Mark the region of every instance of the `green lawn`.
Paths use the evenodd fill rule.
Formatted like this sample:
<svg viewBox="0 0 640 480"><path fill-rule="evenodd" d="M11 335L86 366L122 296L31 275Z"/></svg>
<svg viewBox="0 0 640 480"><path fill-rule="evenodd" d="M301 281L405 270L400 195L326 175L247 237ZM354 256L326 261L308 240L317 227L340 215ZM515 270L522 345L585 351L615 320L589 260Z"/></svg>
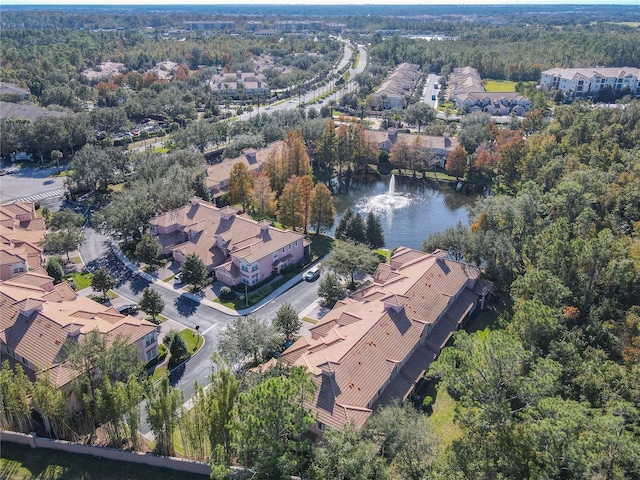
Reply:
<svg viewBox="0 0 640 480"><path fill-rule="evenodd" d="M483 81L486 92L515 92L515 87L516 83L511 81L501 80L485 80Z"/></svg>
<svg viewBox="0 0 640 480"><path fill-rule="evenodd" d="M33 450L30 447L6 442L1 442L0 447L0 478L8 480L154 480L180 480L185 478L204 479L209 477L162 468L98 458L89 455L71 454L56 450L42 449Z"/></svg>
<svg viewBox="0 0 640 480"><path fill-rule="evenodd" d="M185 342L187 347L187 356L182 360L184 361L197 352L202 347L204 343L202 335L198 334L192 329L187 328L182 330L179 334ZM158 381L164 373L168 369L168 365L166 362L156 366L152 375L152 381Z"/></svg>
<svg viewBox="0 0 640 480"><path fill-rule="evenodd" d="M434 397L433 412L429 418L430 423L436 436L440 441L443 448L449 446L452 441L462 436L461 430L454 422L456 401L447 393L446 389L440 389Z"/></svg>
<svg viewBox="0 0 640 480"><path fill-rule="evenodd" d="M78 291L91 286L92 273L82 273L76 272L76 273L65 275L64 279L72 279L74 282L76 287L76 291Z"/></svg>

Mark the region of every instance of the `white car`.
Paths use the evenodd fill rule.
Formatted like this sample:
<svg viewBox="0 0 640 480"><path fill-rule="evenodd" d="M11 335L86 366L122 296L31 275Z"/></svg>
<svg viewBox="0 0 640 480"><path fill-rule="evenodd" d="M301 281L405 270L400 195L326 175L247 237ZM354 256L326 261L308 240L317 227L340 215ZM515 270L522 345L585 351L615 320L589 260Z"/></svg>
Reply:
<svg viewBox="0 0 640 480"><path fill-rule="evenodd" d="M311 282L319 278L321 271L321 264L317 264L317 265L313 267L304 274L303 278L307 281Z"/></svg>

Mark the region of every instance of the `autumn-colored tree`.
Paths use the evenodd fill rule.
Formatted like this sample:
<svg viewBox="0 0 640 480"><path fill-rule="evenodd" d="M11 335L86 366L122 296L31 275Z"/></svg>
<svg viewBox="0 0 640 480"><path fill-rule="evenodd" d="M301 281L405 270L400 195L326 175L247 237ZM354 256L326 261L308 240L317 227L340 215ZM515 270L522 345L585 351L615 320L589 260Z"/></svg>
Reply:
<svg viewBox="0 0 640 480"><path fill-rule="evenodd" d="M521 131L517 130L503 130L497 136L495 141L497 153L497 167L499 174L503 175L509 182L515 179L517 173L516 168L520 160L524 155L526 148Z"/></svg>
<svg viewBox="0 0 640 480"><path fill-rule="evenodd" d="M474 163L474 167L479 171L486 173L491 173L495 167L496 163L496 156L493 152L488 145L484 144L476 149L476 158Z"/></svg>
<svg viewBox="0 0 640 480"><path fill-rule="evenodd" d="M269 176L266 172L262 172L261 174L254 178L253 184L253 188L251 196L251 201L254 208L257 209L260 215L272 216L275 212L275 192L272 190Z"/></svg>
<svg viewBox="0 0 640 480"><path fill-rule="evenodd" d="M461 145L457 145L448 157L446 161L445 168L447 172L456 177L456 180L464 176L467 170L467 151Z"/></svg>
<svg viewBox="0 0 640 480"><path fill-rule="evenodd" d="M411 151L411 146L405 143L399 141L394 144L391 149L390 154L390 163L395 167L399 169L406 168L410 165Z"/></svg>
<svg viewBox="0 0 640 480"><path fill-rule="evenodd" d="M325 126L322 134L320 138L316 143L314 157L317 167L319 173L330 174L336 162L336 158L337 142L335 125L333 120L328 120Z"/></svg>
<svg viewBox="0 0 640 480"><path fill-rule="evenodd" d="M284 186L285 180L282 170L282 165L280 161L280 155L273 151L268 154L268 155L263 165L263 170L267 175L270 181L270 185L273 191L277 193L281 192Z"/></svg>
<svg viewBox="0 0 640 480"><path fill-rule="evenodd" d="M299 186L299 177L294 175L288 180L283 189L279 199L278 220L283 226L290 227L296 230L296 227L302 226L302 220L303 220L301 204L301 198Z"/></svg>
<svg viewBox="0 0 640 480"><path fill-rule="evenodd" d="M283 172L285 176L285 180L289 178L293 175L300 177L311 174L311 168L310 159L307 153L306 148L302 134L300 130L289 130L285 135L283 150L281 156L281 160L283 167Z"/></svg>
<svg viewBox="0 0 640 480"><path fill-rule="evenodd" d="M314 186L311 176L307 175L300 178L298 182L298 186L300 202L302 221L305 236L306 235L310 216L312 197Z"/></svg>
<svg viewBox="0 0 640 480"><path fill-rule="evenodd" d="M318 235L324 230L329 229L333 226L335 219L335 208L329 188L323 183L318 183L314 188L311 200L310 223L315 226L316 235Z"/></svg>
<svg viewBox="0 0 640 480"><path fill-rule="evenodd" d="M252 182L251 175L246 165L241 162L237 162L232 168L229 179L229 202L232 204L236 204L241 203L244 212L251 195Z"/></svg>

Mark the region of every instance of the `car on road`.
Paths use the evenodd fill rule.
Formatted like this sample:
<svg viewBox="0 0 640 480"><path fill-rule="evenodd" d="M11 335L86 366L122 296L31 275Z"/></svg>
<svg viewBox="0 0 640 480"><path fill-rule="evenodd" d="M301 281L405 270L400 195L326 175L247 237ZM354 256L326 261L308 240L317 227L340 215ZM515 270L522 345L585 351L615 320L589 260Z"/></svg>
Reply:
<svg viewBox="0 0 640 480"><path fill-rule="evenodd" d="M304 280L311 282L319 278L321 271L321 264L317 264L317 265L313 267L304 274Z"/></svg>
<svg viewBox="0 0 640 480"><path fill-rule="evenodd" d="M138 312L139 308L138 305L134 304L126 304L116 307L116 308L118 312L124 315L134 315Z"/></svg>

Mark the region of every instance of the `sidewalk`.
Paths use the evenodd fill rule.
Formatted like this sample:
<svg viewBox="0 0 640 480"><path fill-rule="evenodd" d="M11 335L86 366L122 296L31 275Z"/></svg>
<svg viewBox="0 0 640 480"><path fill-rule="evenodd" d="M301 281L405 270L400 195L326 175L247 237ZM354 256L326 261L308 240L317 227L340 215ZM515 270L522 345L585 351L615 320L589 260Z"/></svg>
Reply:
<svg viewBox="0 0 640 480"><path fill-rule="evenodd" d="M201 304L208 306L228 315L238 316L249 315L259 310L272 300L302 281L302 273L298 274L290 280L278 288L258 303L246 309L240 310L235 310L206 298L203 292L198 295L188 292L183 289L178 289L174 288L173 284L169 284L154 276L142 271L136 264L129 260L119 247L114 241L111 245L113 251L116 256L130 271L161 288L175 292L192 300Z"/></svg>

